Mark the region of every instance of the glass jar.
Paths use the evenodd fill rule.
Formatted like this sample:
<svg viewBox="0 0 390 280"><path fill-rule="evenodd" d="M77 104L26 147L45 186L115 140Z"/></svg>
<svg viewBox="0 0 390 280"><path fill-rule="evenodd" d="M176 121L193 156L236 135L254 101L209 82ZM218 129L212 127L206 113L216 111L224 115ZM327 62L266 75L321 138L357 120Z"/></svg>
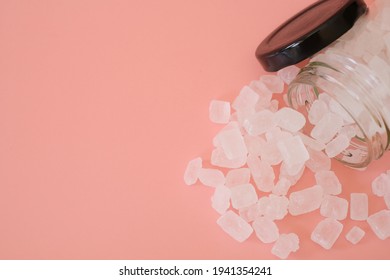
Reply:
<svg viewBox="0 0 390 280"><path fill-rule="evenodd" d="M343 121L341 128L332 139L324 141L325 145L342 133L349 135L349 141L346 146L335 158L347 165L356 168L364 167L374 160L380 158L390 147L390 11L390 0L378 0L368 8L364 1L356 0L322 0L312 5L288 21L272 33L259 47L256 54L266 70L274 71L307 59L307 63L288 87L288 102L291 107L301 112L310 120L310 110L317 108L319 103L323 104L327 103L327 110L339 116ZM274 52L268 52L275 38L299 29L298 36L291 38L285 38L285 42L274 47ZM313 137L313 128L316 124L308 121L302 133ZM264 42L269 49L265 52ZM304 24L313 26L300 26Z"/></svg>

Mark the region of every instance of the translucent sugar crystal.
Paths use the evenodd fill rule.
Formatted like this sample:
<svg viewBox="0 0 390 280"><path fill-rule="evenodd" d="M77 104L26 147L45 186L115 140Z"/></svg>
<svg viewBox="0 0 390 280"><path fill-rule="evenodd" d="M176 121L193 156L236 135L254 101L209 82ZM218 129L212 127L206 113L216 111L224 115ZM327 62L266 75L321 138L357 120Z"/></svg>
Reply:
<svg viewBox="0 0 390 280"><path fill-rule="evenodd" d="M350 218L353 220L359 221L363 221L367 219L368 215L368 198L367 194L363 193L351 193L350 198Z"/></svg>
<svg viewBox="0 0 390 280"><path fill-rule="evenodd" d="M299 181L303 174L305 169L305 166L302 166L302 169L295 175L290 175L288 174L286 165L285 165L283 161L280 167L279 179L284 178L290 181L292 186L293 185L294 185Z"/></svg>
<svg viewBox="0 0 390 280"><path fill-rule="evenodd" d="M230 188L235 186L240 185L248 184L250 180L250 172L249 168L240 168L238 169L233 169L228 172L226 176L226 180L225 185Z"/></svg>
<svg viewBox="0 0 390 280"><path fill-rule="evenodd" d="M278 111L279 107L279 101L274 99L272 100L271 101L269 107L266 108L268 109L272 112L274 112L274 113Z"/></svg>
<svg viewBox="0 0 390 280"><path fill-rule="evenodd" d="M265 133L265 138L267 142L274 142L281 138L283 134L281 128L279 127L275 127Z"/></svg>
<svg viewBox="0 0 390 280"><path fill-rule="evenodd" d="M279 236L279 231L277 225L271 220L267 218L263 217L259 217L254 220L254 221L252 225L257 237L264 243L271 243L277 240Z"/></svg>
<svg viewBox="0 0 390 280"><path fill-rule="evenodd" d="M292 132L296 132L303 128L306 122L306 120L304 116L299 112L288 107L284 107L276 112L275 115L277 125L283 129Z"/></svg>
<svg viewBox="0 0 390 280"><path fill-rule="evenodd" d="M225 177L223 173L219 170L215 169L201 168L199 172L199 179L202 184L206 186L213 187L224 185L225 181Z"/></svg>
<svg viewBox="0 0 390 280"><path fill-rule="evenodd" d="M292 185L290 181L288 179L281 177L283 178L280 178L278 182L277 182L272 190L272 193L276 195L287 195L287 194L289 190Z"/></svg>
<svg viewBox="0 0 390 280"><path fill-rule="evenodd" d="M261 152L261 159L271 165L276 165L280 164L282 160L282 156L278 147L275 141L268 141L263 144Z"/></svg>
<svg viewBox="0 0 390 280"><path fill-rule="evenodd" d="M288 165L284 162L282 162L283 169L285 169L286 173L291 176L294 176L298 174L305 166L305 162L299 163L292 165Z"/></svg>
<svg viewBox="0 0 390 280"><path fill-rule="evenodd" d="M270 194L268 198L269 198L267 203L265 209L263 210L264 216L272 220L281 220L286 216L288 212L288 208L289 200L284 196L279 196L272 194Z"/></svg>
<svg viewBox="0 0 390 280"><path fill-rule="evenodd" d="M212 151L211 156L211 164L218 167L229 168L239 168L245 165L246 163L247 157L245 156L239 158L233 159L228 159L225 154L222 148L217 148Z"/></svg>
<svg viewBox="0 0 390 280"><path fill-rule="evenodd" d="M284 82L288 85L293 81L299 72L300 70L297 66L293 65L289 66L288 66L278 71L277 74Z"/></svg>
<svg viewBox="0 0 390 280"><path fill-rule="evenodd" d="M346 239L350 242L355 245L356 244L361 241L361 240L364 236L365 235L365 231L359 227L358 226L354 226L346 235Z"/></svg>
<svg viewBox="0 0 390 280"><path fill-rule="evenodd" d="M241 90L238 96L237 96L232 104L232 107L237 111L249 111L254 110L255 106L259 99L259 95L251 88L248 86L244 86Z"/></svg>
<svg viewBox="0 0 390 280"><path fill-rule="evenodd" d="M259 80L255 80L250 83L249 86L252 89L259 95L259 99L257 103L256 104L256 110L264 109L270 106L270 104L272 97L273 94L263 82Z"/></svg>
<svg viewBox="0 0 390 280"><path fill-rule="evenodd" d="M262 216L261 207L258 202L248 207L240 208L239 210L239 214L245 221L250 222L254 221L256 218Z"/></svg>
<svg viewBox="0 0 390 280"><path fill-rule="evenodd" d="M245 184L241 185L230 188L231 192L231 198L232 206L236 209L245 208L243 207L248 207L257 202L258 199L256 191L252 184Z"/></svg>
<svg viewBox="0 0 390 280"><path fill-rule="evenodd" d="M320 151L316 151L309 148L307 148L310 157L305 163L306 167L308 167L311 171L315 173L320 171L323 170L330 170L331 166L331 162L330 158L326 156L324 152Z"/></svg>
<svg viewBox="0 0 390 280"><path fill-rule="evenodd" d="M253 230L251 226L243 219L238 215L232 211L230 210L226 212L217 220L217 224L228 234L233 238L239 242L242 242L246 240L252 234Z"/></svg>
<svg viewBox="0 0 390 280"><path fill-rule="evenodd" d="M327 218L318 223L311 235L311 240L318 244L324 248L326 249L330 249L334 244L342 232L343 226L340 222L334 219L330 218Z"/></svg>
<svg viewBox="0 0 390 280"><path fill-rule="evenodd" d="M387 173L383 173L381 174L373 180L372 185L372 192L376 195L380 197L382 197L386 194L390 193L390 175L386 174Z"/></svg>
<svg viewBox="0 0 390 280"><path fill-rule="evenodd" d="M260 77L260 81L262 81L271 92L276 93L282 93L284 89L284 84L282 80L278 76L274 75L263 75Z"/></svg>
<svg viewBox="0 0 390 280"><path fill-rule="evenodd" d="M343 152L348 147L350 143L350 139L345 135L341 134L338 134L335 138L326 145L326 147L325 151L328 156L328 157L332 158Z"/></svg>
<svg viewBox="0 0 390 280"><path fill-rule="evenodd" d="M319 99L317 100L315 100L311 105L310 109L308 113L308 119L310 123L314 125L318 123L322 118L329 110L329 109L326 103L323 101Z"/></svg>
<svg viewBox="0 0 390 280"><path fill-rule="evenodd" d="M302 141L306 147L316 151L321 151L325 149L326 145L321 142L310 137L300 132L298 132L299 137L301 137Z"/></svg>
<svg viewBox="0 0 390 280"><path fill-rule="evenodd" d="M248 153L254 156L260 156L262 152L263 149L262 148L266 143L266 141L260 136L252 136L248 134L245 134L244 136L244 140L248 150Z"/></svg>
<svg viewBox="0 0 390 280"><path fill-rule="evenodd" d="M327 112L321 119L314 127L311 132L310 136L324 143L328 143L339 131L342 128L343 124L343 119L339 116L331 112Z"/></svg>
<svg viewBox="0 0 390 280"><path fill-rule="evenodd" d="M261 176L263 172L262 169L262 163L259 157L258 156L250 155L247 158L247 164L251 172L252 176L257 177L257 176Z"/></svg>
<svg viewBox="0 0 390 280"><path fill-rule="evenodd" d="M230 130L225 130L220 132L218 135L218 141L220 144L225 154L228 159L236 159L241 158L246 156L248 152L243 137L238 129L228 129Z"/></svg>
<svg viewBox="0 0 390 280"><path fill-rule="evenodd" d="M186 169L184 173L184 181L186 185L191 185L195 184L197 180L199 175L199 171L201 170L202 166L202 159L199 157L196 158L191 160L190 160L187 165Z"/></svg>
<svg viewBox="0 0 390 280"><path fill-rule="evenodd" d="M274 113L268 110L263 110L259 112L258 112L250 117L244 121L244 127L249 134L252 135L259 135L264 133L272 129L276 125L274 115Z"/></svg>
<svg viewBox="0 0 390 280"><path fill-rule="evenodd" d="M261 161L259 171L260 175L253 175L253 179L257 187L260 191L267 192L271 192L274 186L275 175L274 170L269 164L263 161Z"/></svg>
<svg viewBox="0 0 390 280"><path fill-rule="evenodd" d="M290 214L294 216L304 214L315 210L319 208L322 202L323 198L323 191L322 186L316 185L311 187L298 191L291 193L289 197L289 207L288 207Z"/></svg>
<svg viewBox="0 0 390 280"><path fill-rule="evenodd" d="M384 240L390 237L390 210L382 210L368 217L367 221L371 228L374 232L380 239Z"/></svg>
<svg viewBox="0 0 390 280"><path fill-rule="evenodd" d="M327 195L329 196L325 196L321 205L320 212L322 216L335 219L338 220L343 220L347 217L348 207L348 201L345 199L335 196Z"/></svg>
<svg viewBox="0 0 390 280"><path fill-rule="evenodd" d="M339 102L332 98L329 102L329 107L330 111L341 117L346 123L353 123L354 121L348 112L341 106Z"/></svg>
<svg viewBox="0 0 390 280"><path fill-rule="evenodd" d="M209 117L212 122L220 124L224 124L229 122L230 116L230 103L225 101L216 100L212 100L210 103L209 110Z"/></svg>
<svg viewBox="0 0 390 280"><path fill-rule="evenodd" d="M230 202L231 192L229 188L225 186L221 185L216 187L213 195L211 198L212 203L212 207L219 213L222 214L226 212L230 206Z"/></svg>
<svg viewBox="0 0 390 280"><path fill-rule="evenodd" d="M317 184L321 186L323 188L324 194L335 195L336 195L340 194L342 190L342 186L338 178L334 172L329 170L322 170L315 173L315 177Z"/></svg>
<svg viewBox="0 0 390 280"><path fill-rule="evenodd" d="M282 259L286 259L289 255L292 252L296 252L299 248L299 240L298 236L294 233L291 233L287 234L280 234L278 239L275 243L271 250L271 253L276 256Z"/></svg>
<svg viewBox="0 0 390 280"><path fill-rule="evenodd" d="M278 147L282 156L283 160L287 165L292 166L302 163L309 159L309 154L300 137L298 136L288 138L284 138L278 141L277 144Z"/></svg>

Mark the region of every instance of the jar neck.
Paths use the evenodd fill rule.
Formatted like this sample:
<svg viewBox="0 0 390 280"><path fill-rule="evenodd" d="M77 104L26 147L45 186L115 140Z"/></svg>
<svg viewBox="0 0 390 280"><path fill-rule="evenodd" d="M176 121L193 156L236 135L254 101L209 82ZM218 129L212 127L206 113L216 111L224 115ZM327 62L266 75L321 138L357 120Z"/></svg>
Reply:
<svg viewBox="0 0 390 280"><path fill-rule="evenodd" d="M290 85L288 93L288 100L291 107L307 115L312 103L317 99L320 93L326 93L332 97L349 115L353 121L353 125L359 130L351 140L350 146L342 153L335 158L348 166L355 168L361 168L366 166L373 160L380 158L389 147L389 138L390 115L384 108L384 102L390 101L390 92L385 83L381 82L379 78L372 74L368 67L353 60L345 55L332 53L333 54L319 54L316 59L303 68L296 78Z"/></svg>

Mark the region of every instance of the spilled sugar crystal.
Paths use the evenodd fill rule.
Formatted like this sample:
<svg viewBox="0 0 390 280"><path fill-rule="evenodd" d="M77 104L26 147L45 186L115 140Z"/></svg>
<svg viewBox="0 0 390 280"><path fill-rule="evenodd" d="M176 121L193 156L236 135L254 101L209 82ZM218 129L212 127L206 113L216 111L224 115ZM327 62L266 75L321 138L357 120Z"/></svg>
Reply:
<svg viewBox="0 0 390 280"><path fill-rule="evenodd" d="M346 239L350 242L355 245L355 244L359 243L364 236L365 235L365 231L359 227L358 226L354 226L346 235Z"/></svg>
<svg viewBox="0 0 390 280"><path fill-rule="evenodd" d="M279 127L285 130L292 132L296 132L300 130L305 126L306 120L304 116L299 112L290 108L286 107L284 107L276 112L275 115L276 122Z"/></svg>
<svg viewBox="0 0 390 280"><path fill-rule="evenodd" d="M239 168L245 165L246 161L246 156L243 156L239 158L232 159L228 159L225 154L222 148L216 148L212 151L211 156L211 164L218 167L229 168Z"/></svg>
<svg viewBox="0 0 390 280"><path fill-rule="evenodd" d="M287 194L289 190L292 185L290 181L287 179L282 177L282 178L279 179L272 190L272 193L276 195L287 195Z"/></svg>
<svg viewBox="0 0 390 280"><path fill-rule="evenodd" d="M243 219L238 215L232 211L230 210L225 213L217 220L217 224L228 234L233 238L239 242L242 242L249 238L253 231L252 227Z"/></svg>
<svg viewBox="0 0 390 280"><path fill-rule="evenodd" d="M262 210L260 204L256 202L257 203L255 203L248 207L244 207L239 209L239 214L245 221L250 222L254 221L256 218L261 216L262 214Z"/></svg>
<svg viewBox="0 0 390 280"><path fill-rule="evenodd" d="M378 238L384 240L390 237L390 210L382 210L372 215L367 218L367 221L369 225Z"/></svg>
<svg viewBox="0 0 390 280"><path fill-rule="evenodd" d="M186 185L191 185L195 184L198 179L199 173L202 167L202 159L199 157L196 158L188 162L184 175L184 180Z"/></svg>
<svg viewBox="0 0 390 280"><path fill-rule="evenodd" d="M213 195L211 199L212 203L212 207L219 213L222 214L226 212L230 206L230 202L231 192L229 188L223 185L216 187Z"/></svg>
<svg viewBox="0 0 390 280"><path fill-rule="evenodd" d="M310 123L314 125L318 123L322 118L329 110L329 109L326 103L323 101L319 99L316 99L311 105L310 109L308 113L308 119Z"/></svg>
<svg viewBox="0 0 390 280"><path fill-rule="evenodd" d="M244 135L244 141L247 147L248 151L249 154L253 156L261 156L263 149L263 148L266 143L265 139L264 139L260 136L252 136L248 134Z"/></svg>
<svg viewBox="0 0 390 280"><path fill-rule="evenodd" d="M390 193L389 193L385 195L384 198L385 203L388 209L390 209Z"/></svg>
<svg viewBox="0 0 390 280"><path fill-rule="evenodd" d="M324 248L326 249L330 249L334 244L339 237L342 231L343 227L343 226L340 222L334 219L330 218L326 218L318 223L311 235L311 240L318 244Z"/></svg>
<svg viewBox="0 0 390 280"><path fill-rule="evenodd" d="M233 159L241 158L246 156L248 152L244 141L243 137L238 129L228 129L230 130L225 130L220 132L218 135L218 143L220 143L221 147L223 150L227 158L232 160Z"/></svg>
<svg viewBox="0 0 390 280"><path fill-rule="evenodd" d="M250 181L250 170L247 168L240 168L238 169L233 169L228 172L226 176L226 181L225 183L226 187L235 187L233 186L248 184Z"/></svg>
<svg viewBox="0 0 390 280"><path fill-rule="evenodd" d="M325 170L330 170L331 166L331 161L329 157L327 157L325 153L321 151L311 150L313 149L308 148L309 158L305 163L306 167L308 167L314 173Z"/></svg>
<svg viewBox="0 0 390 280"><path fill-rule="evenodd" d="M264 75L260 77L260 81L264 83L269 90L274 93L282 93L284 89L284 83L279 76L273 75Z"/></svg>
<svg viewBox="0 0 390 280"><path fill-rule="evenodd" d="M277 145L282 156L283 160L287 165L292 166L302 163L309 159L309 155L307 150L299 136L292 136L294 137L284 138L282 139L277 142Z"/></svg>
<svg viewBox="0 0 390 280"><path fill-rule="evenodd" d="M341 182L340 184L339 180L334 172L329 170L321 170L315 173L315 177L317 184L321 186L324 190L324 194L335 195L337 195L341 193L342 189Z"/></svg>
<svg viewBox="0 0 390 280"><path fill-rule="evenodd" d="M210 102L209 111L209 117L212 122L220 124L225 124L229 122L230 118L230 103L225 101L217 100L213 100Z"/></svg>
<svg viewBox="0 0 390 280"><path fill-rule="evenodd" d="M328 157L332 158L338 155L344 151L350 144L350 140L346 135L340 134L338 135L326 145L325 151L328 156Z"/></svg>
<svg viewBox="0 0 390 280"><path fill-rule="evenodd" d="M264 133L270 130L274 127L276 126L275 118L274 117L274 113L268 110L264 110L254 114L244 121L244 127L249 135L259 135Z"/></svg>
<svg viewBox="0 0 390 280"><path fill-rule="evenodd" d="M259 217L254 220L254 221L252 225L253 228L257 237L264 243L271 243L277 240L279 236L279 231L277 226L272 220L265 217Z"/></svg>
<svg viewBox="0 0 390 280"><path fill-rule="evenodd" d="M372 192L377 196L382 197L390 193L390 175L385 173L383 173L381 174L373 180L372 185Z"/></svg>
<svg viewBox="0 0 390 280"><path fill-rule="evenodd" d="M206 186L213 187L224 185L225 181L225 177L223 173L219 170L215 169L201 168L199 172L199 179L202 184Z"/></svg>
<svg viewBox="0 0 390 280"><path fill-rule="evenodd" d="M233 208L238 209L246 207L248 207L253 204L257 202L258 199L256 191L252 184L245 184L241 185L230 188L231 192L231 200Z"/></svg>
<svg viewBox="0 0 390 280"><path fill-rule="evenodd" d="M284 196L280 196L272 194L270 194L268 198L269 198L265 208L264 207L263 213L264 216L272 220L281 220L287 215L288 211L288 206L289 202L288 198Z"/></svg>
<svg viewBox="0 0 390 280"><path fill-rule="evenodd" d="M350 196L350 218L353 220L359 221L363 221L367 219L368 215L368 198L367 194L363 193L351 193Z"/></svg>
<svg viewBox="0 0 390 280"><path fill-rule="evenodd" d="M323 200L320 208L320 212L322 216L335 219L338 220L343 220L347 217L348 207L348 201L345 199L335 196L327 195L329 196L325 196Z"/></svg>
<svg viewBox="0 0 390 280"><path fill-rule="evenodd" d="M321 151L325 149L326 147L326 145L321 142L314 139L306 135L301 133L302 132L298 132L299 137L303 140L302 141L308 149L311 149L317 151Z"/></svg>
<svg viewBox="0 0 390 280"><path fill-rule="evenodd" d="M259 99L259 95L252 89L248 86L244 86L232 104L232 106L235 110L239 111L241 110L245 111L249 111L254 110L255 106Z"/></svg>
<svg viewBox="0 0 390 280"><path fill-rule="evenodd" d="M296 252L299 248L299 237L294 233L291 233L287 234L280 234L278 239L275 243L271 250L271 253L276 256L282 259L284 259L288 258L289 254L292 252Z"/></svg>
<svg viewBox="0 0 390 280"><path fill-rule="evenodd" d="M343 124L343 119L339 116L331 112L327 112L315 126L312 130L310 134L313 138L324 143L328 143L339 131L342 128Z"/></svg>
<svg viewBox="0 0 390 280"><path fill-rule="evenodd" d="M288 85L291 83L299 72L300 70L297 66L293 65L289 66L288 66L278 71L277 70L277 75Z"/></svg>
<svg viewBox="0 0 390 280"><path fill-rule="evenodd" d="M319 208L322 202L323 198L323 190L321 186L317 185L310 187L300 191L292 192L289 197L289 205L288 209L290 214L294 216L303 214L311 212Z"/></svg>

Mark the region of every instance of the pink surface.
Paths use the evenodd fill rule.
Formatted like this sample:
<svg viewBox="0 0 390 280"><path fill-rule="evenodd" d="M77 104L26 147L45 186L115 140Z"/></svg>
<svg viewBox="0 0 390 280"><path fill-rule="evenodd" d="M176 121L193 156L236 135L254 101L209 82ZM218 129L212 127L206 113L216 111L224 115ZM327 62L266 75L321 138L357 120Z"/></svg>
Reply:
<svg viewBox="0 0 390 280"><path fill-rule="evenodd" d="M211 99L232 100L242 86L264 73L254 56L255 47L271 30L288 17L314 1L310 0L288 1L284 0L142 1L102 1L94 0L72 1L10 1L0 0L0 259L273 259L270 244L261 244L254 235L246 242L239 244L225 234L215 223L218 215L210 206L211 188L200 186L186 187L182 178L187 161L197 156L208 158L212 148L211 140L220 127L208 121L208 107ZM317 212L303 217L290 217L280 225L283 232L295 231L301 235L301 250L290 256L294 259L386 259L390 257L390 240L382 241L376 238L366 223L346 221L343 235L330 252L309 241L310 232L321 218ZM344 186L343 198L353 191L369 192L372 179L390 166L390 153L361 173L345 168L338 163L333 164ZM356 247L346 241L344 236L353 225L358 225L368 232L365 237ZM370 214L385 207L384 202L370 195ZM313 176L308 173L297 188L314 184Z"/></svg>

